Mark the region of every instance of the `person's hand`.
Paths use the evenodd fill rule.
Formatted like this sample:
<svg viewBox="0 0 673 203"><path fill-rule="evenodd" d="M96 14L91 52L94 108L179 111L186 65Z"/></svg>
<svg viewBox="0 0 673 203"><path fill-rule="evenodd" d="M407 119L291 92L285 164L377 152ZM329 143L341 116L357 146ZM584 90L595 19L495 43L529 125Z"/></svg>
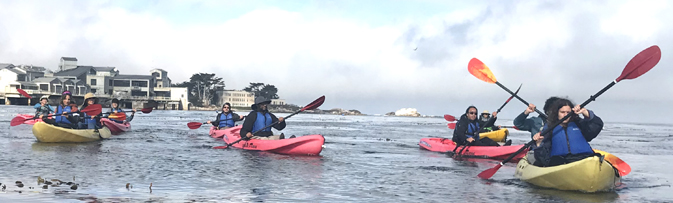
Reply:
<svg viewBox="0 0 673 203"><path fill-rule="evenodd" d="M205 123L210 124L211 124L211 121L210 120Z"/></svg>
<svg viewBox="0 0 673 203"><path fill-rule="evenodd" d="M279 122L283 122L284 121L284 117L279 117L278 120Z"/></svg>
<svg viewBox="0 0 673 203"><path fill-rule="evenodd" d="M580 105L576 105L573 109L574 113L578 115L582 114L585 118L588 118L590 116L587 109L585 108L581 108Z"/></svg>
<svg viewBox="0 0 673 203"><path fill-rule="evenodd" d="M496 111L492 113L492 117L495 117L493 118L497 117L498 112Z"/></svg>
<svg viewBox="0 0 673 203"><path fill-rule="evenodd" d="M524 111L524 114L528 115L530 113L536 110L534 109L536 108L534 104L529 104L528 108Z"/></svg>
<svg viewBox="0 0 673 203"><path fill-rule="evenodd" d="M469 142L470 143L474 141L475 139L471 137L466 139L468 143Z"/></svg>
<svg viewBox="0 0 673 203"><path fill-rule="evenodd" d="M540 132L536 133L533 137L533 141L534 140L536 141L536 145L538 145L538 147L544 138L544 136L541 136Z"/></svg>
<svg viewBox="0 0 673 203"><path fill-rule="evenodd" d="M43 117L43 115L41 115L40 114L39 119L42 119Z"/></svg>
<svg viewBox="0 0 673 203"><path fill-rule="evenodd" d="M253 137L253 134L250 132L249 131L246 135L247 138L249 138Z"/></svg>
<svg viewBox="0 0 673 203"><path fill-rule="evenodd" d="M136 109L132 109L133 113L136 113L137 110Z"/></svg>

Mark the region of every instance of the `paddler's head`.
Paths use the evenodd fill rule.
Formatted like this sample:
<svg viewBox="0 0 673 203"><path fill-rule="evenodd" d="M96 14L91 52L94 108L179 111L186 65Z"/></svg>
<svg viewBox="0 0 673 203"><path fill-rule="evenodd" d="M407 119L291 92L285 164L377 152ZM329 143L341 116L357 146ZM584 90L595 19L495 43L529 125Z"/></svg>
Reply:
<svg viewBox="0 0 673 203"><path fill-rule="evenodd" d="M270 102L272 101L268 99L260 96L255 98L255 106L256 106L258 111L266 111L267 109L268 104L272 103Z"/></svg>
<svg viewBox="0 0 673 203"><path fill-rule="evenodd" d="M558 98L551 106L549 110L550 112L549 116L548 117L548 123L555 123L567 115L572 113L572 109L575 105L569 100L568 99ZM577 115L573 115L567 119L562 122L565 126L568 122L577 118L578 118Z"/></svg>
<svg viewBox="0 0 673 203"><path fill-rule="evenodd" d="M97 99L94 95L93 93L88 93L86 94L85 94L84 98L86 106L87 105L91 105L95 104L95 100Z"/></svg>
<svg viewBox="0 0 673 203"><path fill-rule="evenodd" d="M483 121L486 122L490 119L491 115L487 110L484 110L481 114L480 118L482 122Z"/></svg>
<svg viewBox="0 0 673 203"><path fill-rule="evenodd" d="M550 98L546 100L544 107L543 106L544 113L548 115L551 114L550 109L553 103L558 100L562 98L556 97L550 97Z"/></svg>
<svg viewBox="0 0 673 203"><path fill-rule="evenodd" d="M231 107L230 103L226 102L228 103L224 103L222 107L222 111L225 113L229 113L231 111Z"/></svg>
<svg viewBox="0 0 673 203"><path fill-rule="evenodd" d="M477 113L478 111L476 107L474 106L470 106L466 109L466 113L467 117L470 121L474 121L477 117Z"/></svg>

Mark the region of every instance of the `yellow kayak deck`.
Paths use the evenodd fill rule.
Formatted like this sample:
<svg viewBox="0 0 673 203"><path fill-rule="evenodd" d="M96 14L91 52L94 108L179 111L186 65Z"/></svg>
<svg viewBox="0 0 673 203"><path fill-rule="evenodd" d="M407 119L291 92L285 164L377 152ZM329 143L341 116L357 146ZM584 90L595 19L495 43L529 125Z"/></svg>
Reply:
<svg viewBox="0 0 673 203"><path fill-rule="evenodd" d="M501 128L501 129L494 131L482 133L478 134L480 135L480 139L486 137L487 137L496 142L504 142L508 135L509 134L508 129L504 128Z"/></svg>
<svg viewBox="0 0 673 203"><path fill-rule="evenodd" d="M527 156L519 161L516 169L515 176L523 181L527 182L534 185L546 188L552 188L560 190L568 190L588 192L609 191L614 189L620 182L620 177L610 163L595 156L567 164L558 166L546 167L540 167L533 165L528 162Z"/></svg>
<svg viewBox="0 0 673 203"><path fill-rule="evenodd" d="M59 127L42 122L38 122L33 125L32 132L39 142L59 143L70 142L87 142L96 141L104 138L106 139L110 137L111 133L107 126L97 130L99 131L94 133L94 129L70 129Z"/></svg>

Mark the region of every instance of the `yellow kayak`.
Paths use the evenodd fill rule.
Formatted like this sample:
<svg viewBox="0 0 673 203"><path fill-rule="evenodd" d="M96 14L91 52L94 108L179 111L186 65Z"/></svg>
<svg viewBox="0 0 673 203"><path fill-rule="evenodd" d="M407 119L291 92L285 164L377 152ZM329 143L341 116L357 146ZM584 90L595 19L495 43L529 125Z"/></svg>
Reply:
<svg viewBox="0 0 673 203"><path fill-rule="evenodd" d="M607 191L613 190L620 182L620 177L611 164L597 156L590 157L585 159L564 165L549 167L538 167L529 163L527 156L519 161L516 169L515 176L521 180L537 186L562 190L568 190L588 192Z"/></svg>
<svg viewBox="0 0 673 203"><path fill-rule="evenodd" d="M33 125L32 132L39 142L49 142L53 143L56 142L60 143L67 142L87 142L96 141L105 138L109 138L111 134L110 130L106 127L100 128L97 133L92 129L71 129L63 128L55 126L42 122L38 122Z"/></svg>
<svg viewBox="0 0 673 203"><path fill-rule="evenodd" d="M487 137L496 142L504 142L506 139L509 133L507 129L505 128L501 128L500 130L482 133L478 134L480 135L480 139L486 137Z"/></svg>

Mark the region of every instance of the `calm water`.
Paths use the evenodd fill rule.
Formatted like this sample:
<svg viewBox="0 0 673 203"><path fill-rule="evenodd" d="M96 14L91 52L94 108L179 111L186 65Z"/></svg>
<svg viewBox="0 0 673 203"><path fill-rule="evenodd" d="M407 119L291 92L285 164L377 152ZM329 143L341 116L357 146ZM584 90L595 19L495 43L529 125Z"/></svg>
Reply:
<svg viewBox="0 0 673 203"><path fill-rule="evenodd" d="M591 144L594 148L611 152L629 163L634 170L622 180L625 185L613 193L590 194L540 189L520 181L513 176L515 164L507 164L488 182L475 177L479 172L495 165L497 161L456 161L443 154L419 149L417 142L424 137L449 137L451 132L442 118L418 118L320 115L300 114L288 119L288 126L283 132L287 135L323 134L326 139L325 148L319 157L298 157L234 149L216 150L210 148L224 143L208 136L208 127L190 131L185 124L192 121L204 122L214 116L214 112L180 111L155 111L150 114L136 115L130 132L99 142L79 144L49 144L36 142L29 124L9 128L9 121L18 113L33 113L30 107L0 106L0 182L7 187L0 194L0 202L74 202L91 201L114 202L123 201L186 202L190 201L243 202L470 202L531 202L536 201L557 202L576 201L599 202L658 202L673 201L671 185L673 178L673 125L658 125L607 123L604 132ZM36 183L39 176L48 180L53 179L78 183L80 187L76 191L65 185L44 189ZM525 132L512 132L510 136L516 145L526 142L530 135ZM19 189L14 181L22 181L25 186ZM498 124L511 125L511 120L503 120Z"/></svg>

